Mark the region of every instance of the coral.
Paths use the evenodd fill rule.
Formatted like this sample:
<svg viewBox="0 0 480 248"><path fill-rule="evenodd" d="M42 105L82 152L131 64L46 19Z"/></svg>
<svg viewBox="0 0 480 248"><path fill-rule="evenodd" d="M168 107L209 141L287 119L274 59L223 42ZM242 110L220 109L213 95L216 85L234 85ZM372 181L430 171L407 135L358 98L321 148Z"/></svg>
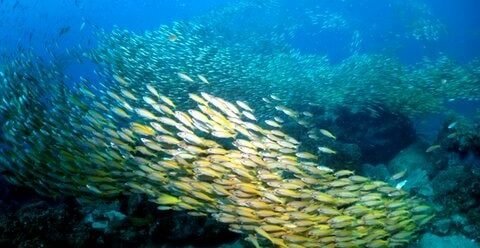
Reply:
<svg viewBox="0 0 480 248"><path fill-rule="evenodd" d="M437 151L430 153L431 160L437 161L434 172L430 173L432 187L434 190L434 202L441 207L443 211L439 211L439 221L433 223L435 233L440 234L449 234L458 233L470 237L478 237L480 234L480 228L479 201L480 193L477 186L480 185L480 175L477 173L478 169L478 161L476 157L475 139L477 131L477 124L472 123L456 115L448 118L440 131L434 144L440 144L440 148Z"/></svg>
<svg viewBox="0 0 480 248"><path fill-rule="evenodd" d="M454 193L458 190L458 186L460 182L466 180L463 178L468 177L467 172L464 166L458 165L457 166L453 166L439 172L432 180L432 185L436 195L441 196L449 194Z"/></svg>
<svg viewBox="0 0 480 248"><path fill-rule="evenodd" d="M472 122L463 118L457 118L446 122L443 128L440 132L437 138L437 143L442 145L446 150L459 154L463 158L467 158L471 156L478 159L480 156L480 124ZM452 128L448 128L448 125L453 125L452 123L456 124Z"/></svg>
<svg viewBox="0 0 480 248"><path fill-rule="evenodd" d="M155 224L150 227L150 231L153 243L170 245L174 247L190 245L209 247L216 247L224 244L231 243L242 238L241 236L228 230L228 225L219 224L218 222L213 219L200 216L192 216L184 212L171 211L167 212L163 211L159 217L155 220Z"/></svg>
<svg viewBox="0 0 480 248"><path fill-rule="evenodd" d="M463 216L467 218L467 222L456 226L455 230L471 237L477 237L480 233L480 228L479 224L480 217L479 213L480 209L480 203L478 199L480 199L480 193L478 185L480 185L480 176L474 174L470 172L466 166L454 166L439 172L437 176L433 178L433 182L435 193L435 201L443 206L443 210L441 212L441 216L448 219L448 216Z"/></svg>

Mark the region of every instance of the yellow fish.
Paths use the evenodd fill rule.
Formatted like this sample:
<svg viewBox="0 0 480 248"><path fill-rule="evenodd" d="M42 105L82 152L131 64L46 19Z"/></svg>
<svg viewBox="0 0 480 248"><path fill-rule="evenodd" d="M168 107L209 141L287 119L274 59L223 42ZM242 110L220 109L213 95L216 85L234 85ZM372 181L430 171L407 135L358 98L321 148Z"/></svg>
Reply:
<svg viewBox="0 0 480 248"><path fill-rule="evenodd" d="M122 89L121 91L122 95L132 100L136 101L137 99L131 92L125 89Z"/></svg>
<svg viewBox="0 0 480 248"><path fill-rule="evenodd" d="M323 153L330 154L336 154L337 152L327 147L318 147L318 150Z"/></svg>
<svg viewBox="0 0 480 248"><path fill-rule="evenodd" d="M142 108L139 108L135 109L135 111L138 115L151 120L157 120L158 118L158 117L154 115L154 114L147 110Z"/></svg>
<svg viewBox="0 0 480 248"><path fill-rule="evenodd" d="M126 118L130 118L130 117L126 112L126 111L118 107L115 107L112 109L115 114L121 117Z"/></svg>
<svg viewBox="0 0 480 248"><path fill-rule="evenodd" d="M197 95L192 93L190 93L188 94L191 99L198 103L202 105L206 105L204 106L208 105L208 102L204 100L204 99Z"/></svg>
<svg viewBox="0 0 480 248"><path fill-rule="evenodd" d="M210 84L206 78L205 76L199 74L199 75L196 76L202 81L202 82L206 84Z"/></svg>
<svg viewBox="0 0 480 248"><path fill-rule="evenodd" d="M392 178L389 179L393 180L397 180L405 176L405 175L407 171L406 169L397 173L390 177Z"/></svg>
<svg viewBox="0 0 480 248"><path fill-rule="evenodd" d="M329 131L324 129L320 129L320 133L327 137L331 138L335 140L336 140L336 136L335 136Z"/></svg>
<svg viewBox="0 0 480 248"><path fill-rule="evenodd" d="M185 81L190 82L194 82L194 81L191 77L186 74L182 72L178 72L177 75L179 78Z"/></svg>
<svg viewBox="0 0 480 248"><path fill-rule="evenodd" d="M156 133L154 129L153 129L148 126L138 123L135 122L131 124L132 131L133 131L136 133L146 136L152 136Z"/></svg>
<svg viewBox="0 0 480 248"><path fill-rule="evenodd" d="M175 108L175 105L171 99L163 95L160 95L160 99L168 105L172 107L173 108Z"/></svg>
<svg viewBox="0 0 480 248"><path fill-rule="evenodd" d="M170 205L179 203L181 200L174 196L162 193L156 198L155 202L161 205Z"/></svg>
<svg viewBox="0 0 480 248"><path fill-rule="evenodd" d="M258 119L250 112L246 111L242 111L242 115L246 117L251 120L255 121Z"/></svg>
<svg viewBox="0 0 480 248"><path fill-rule="evenodd" d="M123 78L119 76L115 75L113 75L114 79L118 82L123 85L128 85L128 82Z"/></svg>
<svg viewBox="0 0 480 248"><path fill-rule="evenodd" d="M152 85L148 84L146 86L147 90L155 96L158 97L160 97L160 94L158 92Z"/></svg>
<svg viewBox="0 0 480 248"><path fill-rule="evenodd" d="M237 105L241 107L243 109L250 112L254 112L252 108L250 108L248 104L242 101L236 101Z"/></svg>
<svg viewBox="0 0 480 248"><path fill-rule="evenodd" d="M281 128L281 125L273 120L265 120L265 123L270 126L274 127Z"/></svg>
<svg viewBox="0 0 480 248"><path fill-rule="evenodd" d="M439 145L433 145L429 147L428 147L425 152L428 153L432 152L442 147Z"/></svg>
<svg viewBox="0 0 480 248"><path fill-rule="evenodd" d="M311 159L315 160L319 158L315 155L307 152L299 152L295 154L297 155L296 156L300 158L307 159Z"/></svg>

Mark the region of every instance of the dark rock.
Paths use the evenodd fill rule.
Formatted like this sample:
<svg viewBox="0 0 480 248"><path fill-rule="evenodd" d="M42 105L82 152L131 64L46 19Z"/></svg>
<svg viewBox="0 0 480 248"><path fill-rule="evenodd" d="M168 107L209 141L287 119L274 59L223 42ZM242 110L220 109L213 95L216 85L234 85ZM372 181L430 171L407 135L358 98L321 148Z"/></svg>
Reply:
<svg viewBox="0 0 480 248"><path fill-rule="evenodd" d="M182 212L166 211L162 211L163 217L156 218L156 225L151 231L154 243L165 244L169 247L181 247L189 245L204 247L219 247L221 244L230 243L240 238L238 234L233 233L228 230L227 225L221 224L210 218L198 216L192 216Z"/></svg>
<svg viewBox="0 0 480 248"><path fill-rule="evenodd" d="M74 231L73 229L81 218L78 212L70 211L70 207L66 204L53 205L44 201L40 201L25 205L16 211L12 211L8 213L4 213L0 219L1 223L0 236L2 247L64 247L73 245L70 241L68 234Z"/></svg>
<svg viewBox="0 0 480 248"><path fill-rule="evenodd" d="M337 130L337 140L340 142L358 144L362 155L361 162L375 164L382 163L386 163L396 155L401 150L415 141L416 136L414 128L411 121L405 116L395 113L390 112L384 108L378 107L374 109L361 109L355 112L348 108L343 107L338 109L336 113L337 117L333 122Z"/></svg>
<svg viewBox="0 0 480 248"><path fill-rule="evenodd" d="M27 188L19 187L6 183L4 192L8 192L2 200L0 216L0 247L218 247L225 244L230 244L234 247L243 242L235 243L242 237L229 231L226 225L220 224L211 218L192 216L184 212L166 211L157 211L157 205L148 201L144 197L137 195L122 197L117 201L112 202L80 203L74 199L66 198L54 200L39 195ZM91 224L105 221L106 225L104 229L95 229Z"/></svg>

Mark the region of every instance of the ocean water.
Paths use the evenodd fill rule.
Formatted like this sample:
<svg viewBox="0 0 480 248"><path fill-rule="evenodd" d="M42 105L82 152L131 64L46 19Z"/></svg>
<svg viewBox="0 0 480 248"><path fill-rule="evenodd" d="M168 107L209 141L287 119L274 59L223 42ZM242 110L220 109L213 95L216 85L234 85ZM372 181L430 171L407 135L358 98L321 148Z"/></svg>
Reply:
<svg viewBox="0 0 480 248"><path fill-rule="evenodd" d="M479 2L471 0L451 1L411 0L405 1L347 0L135 1L121 0L85 1L0 0L0 247L423 247L480 247L480 53Z"/></svg>

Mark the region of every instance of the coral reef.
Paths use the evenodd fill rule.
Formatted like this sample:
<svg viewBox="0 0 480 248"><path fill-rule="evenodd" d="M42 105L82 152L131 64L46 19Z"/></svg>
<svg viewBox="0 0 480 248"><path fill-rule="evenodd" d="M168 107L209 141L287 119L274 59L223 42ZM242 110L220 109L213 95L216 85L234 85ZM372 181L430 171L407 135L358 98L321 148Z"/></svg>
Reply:
<svg viewBox="0 0 480 248"><path fill-rule="evenodd" d="M435 202L442 206L441 215L439 212L439 218L444 218L445 224L448 223L448 225L434 226L439 228L434 230L441 234L456 232L461 233L470 237L478 237L480 234L480 227L479 223L480 217L480 191L478 186L480 185L480 175L473 174L466 165L456 165L448 168L440 172L433 178L432 182L435 192ZM455 220L455 216L467 219L458 224L454 224L459 222Z"/></svg>
<svg viewBox="0 0 480 248"><path fill-rule="evenodd" d="M429 198L432 203L437 210L437 218L431 223L430 232L437 235L462 235L466 237L475 238L480 235L479 201L480 197L479 189L480 181L480 175L477 171L477 160L475 153L475 141L476 125L458 119L455 121L448 118L444 126L440 131L437 138L430 147L422 142L418 142L403 150L387 164L371 165L366 164L362 166L362 173L376 179L388 181L393 187L405 179L405 184L401 187L408 192ZM391 179L396 173L403 173L402 177L396 180Z"/></svg>
<svg viewBox="0 0 480 248"><path fill-rule="evenodd" d="M459 154L461 158L467 158L471 156L477 159L480 159L480 124L467 121L463 119L446 123L438 136L437 143L441 144L447 151ZM448 124L452 123L457 123L454 127L448 129Z"/></svg>
<svg viewBox="0 0 480 248"><path fill-rule="evenodd" d="M6 184L1 187L2 192L9 190L9 195L2 199L0 206L0 246L5 247L134 247L230 247L236 240L237 247L244 247L245 242L236 234L229 231L227 227L222 225L210 218L193 216L181 212L169 211L157 211L155 204L144 201L143 197L136 195L114 202L78 203L70 199L62 199L54 200L38 195L31 189ZM106 222L107 228L97 228L91 223L92 215L96 216L96 220L100 223ZM123 212L128 215L121 224L118 219L107 220L113 212L115 216L123 216Z"/></svg>
<svg viewBox="0 0 480 248"><path fill-rule="evenodd" d="M436 151L431 153L431 159L436 162L435 169L431 175L431 180L433 188L435 192L434 198L435 202L443 208L439 216L442 222L438 225L434 225L436 233L443 234L451 234L460 233L468 237L480 237L480 207L480 193L479 189L480 181L478 150L478 124L461 117L455 116L455 118L447 119L434 144L439 144L440 148Z"/></svg>

